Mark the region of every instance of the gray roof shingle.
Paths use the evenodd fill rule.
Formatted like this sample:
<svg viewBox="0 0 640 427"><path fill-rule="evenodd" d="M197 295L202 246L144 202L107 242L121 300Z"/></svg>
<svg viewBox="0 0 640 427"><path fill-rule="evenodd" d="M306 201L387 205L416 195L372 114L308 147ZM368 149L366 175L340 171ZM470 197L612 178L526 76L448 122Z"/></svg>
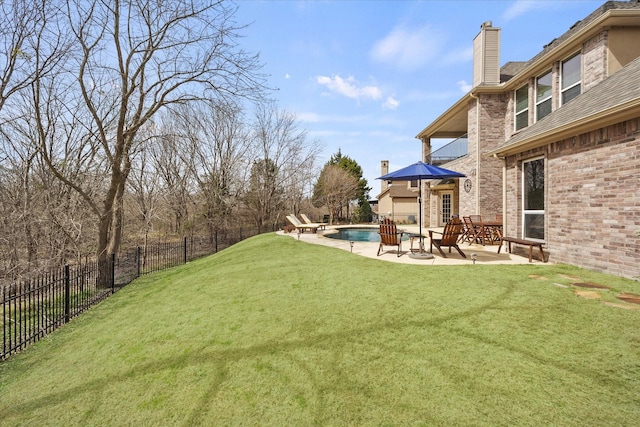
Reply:
<svg viewBox="0 0 640 427"><path fill-rule="evenodd" d="M554 49L574 34L578 32L609 10L618 9L640 9L640 2L635 0L629 1L608 1L594 11L586 17L572 25L569 30L560 36L554 39L544 46L541 52L540 52L526 63L527 66L536 62L550 51Z"/></svg>

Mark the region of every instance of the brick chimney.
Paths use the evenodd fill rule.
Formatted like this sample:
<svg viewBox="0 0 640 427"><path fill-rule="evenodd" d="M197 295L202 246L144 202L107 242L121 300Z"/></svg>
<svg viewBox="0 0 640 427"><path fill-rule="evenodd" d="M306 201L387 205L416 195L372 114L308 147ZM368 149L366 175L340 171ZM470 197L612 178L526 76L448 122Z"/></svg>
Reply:
<svg viewBox="0 0 640 427"><path fill-rule="evenodd" d="M487 21L481 25L481 30L474 40L473 45L473 87L483 84L487 85L500 84L500 29L492 26L492 21Z"/></svg>

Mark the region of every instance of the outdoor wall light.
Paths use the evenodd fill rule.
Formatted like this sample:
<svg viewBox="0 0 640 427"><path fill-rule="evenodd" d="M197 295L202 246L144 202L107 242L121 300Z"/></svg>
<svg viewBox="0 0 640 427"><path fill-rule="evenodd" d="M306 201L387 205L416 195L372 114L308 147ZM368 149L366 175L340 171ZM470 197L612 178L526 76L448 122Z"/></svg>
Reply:
<svg viewBox="0 0 640 427"><path fill-rule="evenodd" d="M474 265L476 263L477 257L477 253L473 253L472 252L471 257Z"/></svg>

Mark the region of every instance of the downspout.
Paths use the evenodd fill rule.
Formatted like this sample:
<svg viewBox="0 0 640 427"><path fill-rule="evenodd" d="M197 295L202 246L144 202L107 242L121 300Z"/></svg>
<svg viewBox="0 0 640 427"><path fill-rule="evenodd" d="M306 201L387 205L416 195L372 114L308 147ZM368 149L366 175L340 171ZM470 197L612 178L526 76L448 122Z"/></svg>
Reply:
<svg viewBox="0 0 640 427"><path fill-rule="evenodd" d="M503 234L506 234L507 226L508 225L507 220L507 213L506 215L507 207L507 173L506 158L498 156L497 154L493 154L493 157L502 161L502 204L503 208L502 219L503 228L502 226Z"/></svg>
<svg viewBox="0 0 640 427"><path fill-rule="evenodd" d="M479 199L480 195L479 189L480 149L480 107L479 98L471 92L469 92L470 97L476 100L476 169L475 167L476 173L474 187L476 190L476 214L480 214L480 203Z"/></svg>

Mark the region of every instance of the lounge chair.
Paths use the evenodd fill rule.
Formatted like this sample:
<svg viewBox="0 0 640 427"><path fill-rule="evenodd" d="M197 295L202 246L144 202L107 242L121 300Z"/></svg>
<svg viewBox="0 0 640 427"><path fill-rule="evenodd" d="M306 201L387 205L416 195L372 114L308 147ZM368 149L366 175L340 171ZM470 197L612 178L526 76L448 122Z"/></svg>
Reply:
<svg viewBox="0 0 640 427"><path fill-rule="evenodd" d="M463 225L459 218L453 218L446 224L442 233L433 230L429 230L430 246L430 252L435 245L442 256L446 259L446 255L442 249L442 247L448 247L451 254L451 247L454 247L464 259L466 256L459 247L457 242L460 235L462 233ZM434 238L434 233L442 234L442 238Z"/></svg>
<svg viewBox="0 0 640 427"><path fill-rule="evenodd" d="M310 230L314 233L316 233L318 228L318 226L314 224L304 224L299 221L295 216L291 215L287 215L286 217L291 224L299 231L301 232L305 232L306 230Z"/></svg>
<svg viewBox="0 0 640 427"><path fill-rule="evenodd" d="M380 224L379 234L380 236L380 243L377 255L378 257L380 255L383 248L383 246L398 246L397 255L399 258L402 254L401 247L402 239L404 232L398 231L395 222L388 218L383 220Z"/></svg>
<svg viewBox="0 0 640 427"><path fill-rule="evenodd" d="M325 229L326 225L328 225L328 223L323 223L325 222L319 223L315 223L310 220L307 216L306 214L302 213L300 215L305 224L316 224L318 225L318 229L323 230Z"/></svg>

